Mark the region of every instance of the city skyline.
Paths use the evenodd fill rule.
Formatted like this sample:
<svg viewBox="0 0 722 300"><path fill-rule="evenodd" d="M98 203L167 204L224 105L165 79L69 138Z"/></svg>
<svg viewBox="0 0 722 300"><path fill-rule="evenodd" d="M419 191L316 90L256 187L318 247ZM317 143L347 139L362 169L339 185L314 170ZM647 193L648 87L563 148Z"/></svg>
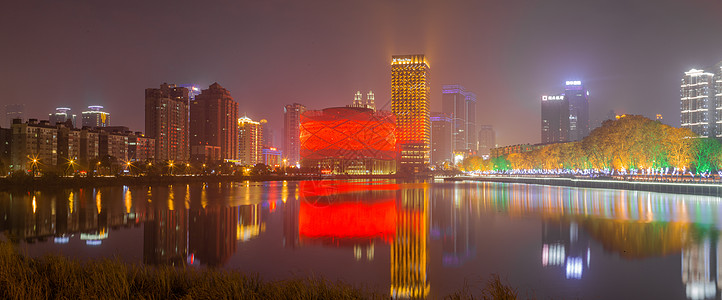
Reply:
<svg viewBox="0 0 722 300"><path fill-rule="evenodd" d="M281 131L283 105L303 102L310 110L338 105L352 91L373 89L377 106L383 107L390 98L388 71L391 54L424 53L433 64L431 111L440 111L441 85L455 81L478 94L477 122L494 125L501 145L539 142L538 130L526 130L540 123L536 102L538 95L553 93L564 80L582 79L592 92L590 124L593 129L610 110L623 114L664 115L667 123L679 127L679 78L683 73L721 60L722 41L712 40L694 28L705 28L712 32L722 30L722 20L715 18L722 9L722 2L655 1L655 6L643 1L560 1L552 3L505 2L443 3L421 1L411 7L405 2L371 1L352 3L330 3L314 1L301 3L179 3L170 7L159 3L129 3L121 7L108 3L54 3L41 6L26 2L9 3L3 13L1 35L9 47L0 50L4 71L0 83L5 94L4 103L26 103L26 117L41 118L61 104L78 110L89 105L103 105L120 124L133 124L132 131L142 130L142 116L136 110L144 104L143 89L164 82L194 83L205 87L217 81L235 94L241 113L255 119L267 118L277 133ZM172 42L162 36L187 36L192 42ZM706 45L690 50L688 44ZM223 42L224 47L206 47ZM512 116L520 122L507 122ZM468 44L458 48L459 41Z"/></svg>

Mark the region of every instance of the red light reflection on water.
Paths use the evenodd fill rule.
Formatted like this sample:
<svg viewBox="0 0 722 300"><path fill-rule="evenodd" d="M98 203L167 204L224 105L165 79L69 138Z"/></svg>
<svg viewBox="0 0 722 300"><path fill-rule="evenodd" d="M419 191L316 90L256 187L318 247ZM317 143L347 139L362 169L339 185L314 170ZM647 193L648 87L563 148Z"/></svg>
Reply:
<svg viewBox="0 0 722 300"><path fill-rule="evenodd" d="M396 204L394 200L385 200L372 203L336 203L323 206L317 206L304 202L300 202L299 217L299 234L304 237L317 238L325 237L338 238L380 238L389 243L394 237L396 229Z"/></svg>

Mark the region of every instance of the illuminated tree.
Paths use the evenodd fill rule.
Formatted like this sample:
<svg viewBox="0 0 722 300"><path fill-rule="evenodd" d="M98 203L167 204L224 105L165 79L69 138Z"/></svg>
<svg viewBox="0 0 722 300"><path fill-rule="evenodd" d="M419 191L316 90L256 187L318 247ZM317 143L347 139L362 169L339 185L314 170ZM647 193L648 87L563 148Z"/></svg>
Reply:
<svg viewBox="0 0 722 300"><path fill-rule="evenodd" d="M699 139L695 139L693 149L694 157L693 162L696 172L707 172L718 169L719 165L719 155L722 150L722 145L715 139L701 138Z"/></svg>

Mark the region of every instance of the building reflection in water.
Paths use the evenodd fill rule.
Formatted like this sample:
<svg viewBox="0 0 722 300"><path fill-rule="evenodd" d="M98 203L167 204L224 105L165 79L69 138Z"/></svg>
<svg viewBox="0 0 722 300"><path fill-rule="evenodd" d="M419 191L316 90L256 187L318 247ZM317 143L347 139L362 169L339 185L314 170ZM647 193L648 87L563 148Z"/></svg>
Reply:
<svg viewBox="0 0 722 300"><path fill-rule="evenodd" d="M171 186L167 189L149 188L150 204L153 208L144 221L143 250L143 261L145 264L164 265L183 265L187 262L188 256L188 211L184 205L176 205L176 201L174 189L178 189L178 187ZM128 198L124 196L124 201Z"/></svg>
<svg viewBox="0 0 722 300"><path fill-rule="evenodd" d="M430 204L431 208L430 220L431 224L430 233L430 237L434 240L440 240L442 247L442 266L447 267L458 267L463 265L476 256L476 244L475 239L477 218L473 215L474 211L473 203L475 198L475 189L459 188L462 183L447 187L431 188L432 200Z"/></svg>
<svg viewBox="0 0 722 300"><path fill-rule="evenodd" d="M689 299L714 299L718 293L718 289L722 289L722 282L720 265L722 257L721 252L719 233L713 236L707 235L703 237L698 243L689 243L682 249L681 276L685 289L686 294Z"/></svg>
<svg viewBox="0 0 722 300"><path fill-rule="evenodd" d="M584 270L590 268L591 253L587 236L584 234L579 235L579 225L575 222L565 222L546 219L542 221L542 252L541 259L543 267L560 268L563 270L567 279L581 279Z"/></svg>
<svg viewBox="0 0 722 300"><path fill-rule="evenodd" d="M428 245L429 217L428 188L424 182L423 188L403 188L398 191L398 206L396 232L391 248L391 285L390 294L392 298L422 298L428 295L430 288L427 275L428 269Z"/></svg>

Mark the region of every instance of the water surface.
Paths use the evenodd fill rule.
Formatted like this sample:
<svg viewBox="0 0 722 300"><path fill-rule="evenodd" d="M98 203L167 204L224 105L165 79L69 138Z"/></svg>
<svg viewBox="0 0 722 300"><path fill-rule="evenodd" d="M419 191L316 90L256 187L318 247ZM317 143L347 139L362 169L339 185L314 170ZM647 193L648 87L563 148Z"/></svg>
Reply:
<svg viewBox="0 0 722 300"><path fill-rule="evenodd" d="M568 188L518 184L465 182L396 182L391 180L355 181L249 182L160 186L108 187L93 189L70 189L58 192L0 193L0 228L5 238L18 242L22 251L31 256L57 254L83 260L110 257L133 263L181 265L230 269L259 275L271 281L302 276L320 276L365 287L397 297L420 296L438 298L468 286L474 293L495 272L526 296L561 299L695 299L718 298L722 295L722 239L720 235L721 198L631 191Z"/></svg>

